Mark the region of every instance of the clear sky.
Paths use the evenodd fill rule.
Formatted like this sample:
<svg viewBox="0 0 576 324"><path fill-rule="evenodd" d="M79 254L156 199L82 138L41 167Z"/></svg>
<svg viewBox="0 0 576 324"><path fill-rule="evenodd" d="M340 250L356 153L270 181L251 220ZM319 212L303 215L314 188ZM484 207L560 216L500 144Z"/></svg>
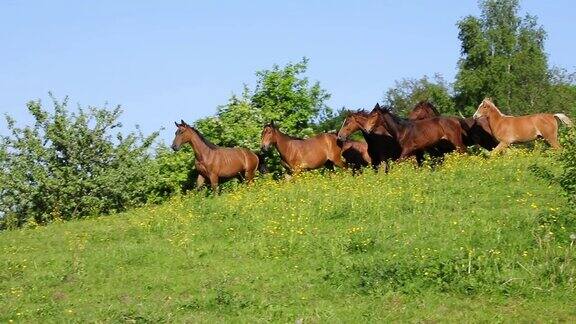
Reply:
<svg viewBox="0 0 576 324"><path fill-rule="evenodd" d="M90 1L36 1L0 0L0 113L8 113L21 122L30 122L24 107L28 100L39 98L48 103L47 94L50 90L58 97L69 96L72 104L100 106L122 104L124 111L122 121L128 129L139 123L145 133L167 127L160 138L171 141L173 121L181 119L191 121L214 113L218 105L224 104L232 93L240 93L243 82L254 87L256 71L298 60L304 56L310 58L308 76L317 81L333 95L328 103L332 107L367 107L382 99L384 91L398 79L440 73L453 82L460 50L455 23L468 14L479 15L477 1L332 1L310 0L286 1L127 1L110 0ZM576 2L571 0L526 0L521 2L522 11L537 15L548 34L546 45L550 63L573 71L576 67ZM0 134L7 132L3 120L0 124Z"/></svg>

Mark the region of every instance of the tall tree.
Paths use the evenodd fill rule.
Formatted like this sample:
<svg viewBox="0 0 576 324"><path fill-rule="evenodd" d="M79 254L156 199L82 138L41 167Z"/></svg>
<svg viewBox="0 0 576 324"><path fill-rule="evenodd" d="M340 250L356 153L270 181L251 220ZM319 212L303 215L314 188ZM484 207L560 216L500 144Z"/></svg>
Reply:
<svg viewBox="0 0 576 324"><path fill-rule="evenodd" d="M482 13L480 17L468 16L458 22L459 34L461 45L461 58L458 64L459 70L456 77L455 88L457 104L468 113L472 111L484 97L492 97L503 110L510 113L517 114L541 111L546 103L546 89L549 83L547 58L544 49L545 31L537 23L536 17L528 15L522 18L518 16L519 6L518 0L484 0L479 3Z"/></svg>

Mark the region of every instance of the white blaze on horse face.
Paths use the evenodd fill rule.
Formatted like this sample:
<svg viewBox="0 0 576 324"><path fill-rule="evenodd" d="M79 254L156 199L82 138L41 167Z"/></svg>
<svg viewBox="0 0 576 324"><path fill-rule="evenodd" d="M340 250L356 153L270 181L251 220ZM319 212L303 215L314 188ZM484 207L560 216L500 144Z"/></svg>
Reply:
<svg viewBox="0 0 576 324"><path fill-rule="evenodd" d="M483 101L478 107L476 111L473 116L473 118L478 118L482 117L481 109L484 103Z"/></svg>
<svg viewBox="0 0 576 324"><path fill-rule="evenodd" d="M339 130L339 134L341 132L344 127L348 119L349 118L350 118L349 116L344 119L342 124Z"/></svg>

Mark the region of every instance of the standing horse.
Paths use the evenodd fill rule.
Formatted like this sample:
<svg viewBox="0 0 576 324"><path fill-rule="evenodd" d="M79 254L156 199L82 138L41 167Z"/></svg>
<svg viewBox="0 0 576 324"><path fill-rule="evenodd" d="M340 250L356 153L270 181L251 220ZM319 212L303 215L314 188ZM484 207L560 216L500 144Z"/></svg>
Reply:
<svg viewBox="0 0 576 324"><path fill-rule="evenodd" d="M458 152L462 153L466 152L462 137L462 129L459 121L453 118L441 117L436 117L413 121L409 121L403 120L391 113L390 109L382 108L377 103L376 106L370 114L366 122L366 131L371 132L376 126L382 126L399 142L401 149L401 153L399 159L403 160L422 151L433 147L443 140L450 142L455 147Z"/></svg>
<svg viewBox="0 0 576 324"><path fill-rule="evenodd" d="M543 113L521 116L510 116L502 114L500 111L488 97L481 102L473 116L475 118L486 116L493 134L499 143L492 153L497 154L507 148L510 144L528 142L540 137L543 138L555 149L560 147L557 137L558 131L558 123L556 117L565 124L571 127L573 122L564 114L560 113L553 114L549 113Z"/></svg>
<svg viewBox="0 0 576 324"><path fill-rule="evenodd" d="M349 113L345 119L337 135L339 141L345 141L352 134L357 131L361 131L367 144L367 152L373 168L377 169L383 162L387 171L388 167L388 160L396 160L400 155L400 146L397 140L382 126L375 127L371 132L366 131L366 122L369 115L366 111L358 110L358 111Z"/></svg>
<svg viewBox="0 0 576 324"><path fill-rule="evenodd" d="M326 165L329 162L340 167L344 167L345 165L341 157L341 149L338 145L335 134L327 133L322 133L307 139L296 138L283 133L272 123L264 126L261 137L261 147L263 151L268 150L270 146L275 146L280 155L282 164L290 173L297 174L303 170L307 170L316 169Z"/></svg>
<svg viewBox="0 0 576 324"><path fill-rule="evenodd" d="M259 159L257 155L245 148L231 148L219 147L213 144L203 137L201 133L197 130L181 120L181 124L175 123L177 129L173 143L171 147L175 151L179 150L182 144L188 143L192 146L195 156L195 166L198 172L197 188L200 188L208 180L214 192L216 192L220 178L244 177L248 183L252 182L257 168L259 164Z"/></svg>
<svg viewBox="0 0 576 324"><path fill-rule="evenodd" d="M494 149L498 143L492 134L488 120L486 117L474 118L471 117L467 118L458 118L461 122L463 129L463 141L466 146L478 145L488 150ZM409 119L416 120L437 117L441 115L434 105L427 101L420 101L409 113Z"/></svg>

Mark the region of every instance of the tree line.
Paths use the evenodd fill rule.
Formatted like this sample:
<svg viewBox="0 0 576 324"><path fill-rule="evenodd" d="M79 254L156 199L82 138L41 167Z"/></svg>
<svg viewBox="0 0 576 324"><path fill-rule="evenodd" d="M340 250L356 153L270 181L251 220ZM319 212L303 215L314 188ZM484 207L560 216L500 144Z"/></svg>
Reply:
<svg viewBox="0 0 576 324"><path fill-rule="evenodd" d="M20 227L117 212L147 203L157 203L193 187L193 155L190 149L173 154L166 146L156 144L158 133L143 136L138 129L126 134L118 120L122 111L119 106L113 107L69 109L67 99L58 100L52 96L51 109L39 101L30 101L26 107L34 120L34 124L21 127L10 117L5 118L9 134L0 139L0 229ZM451 85L439 75L400 80L385 92L382 102L403 114L421 100L429 100L444 114L470 116L484 97L490 97L505 113L517 115L548 111L565 113L576 117L576 75L558 67L550 67L544 49L546 32L533 15L519 16L519 0L486 0L480 2L481 16L467 16L457 22L461 50L455 82ZM325 104L331 95L317 82L311 82L306 75L309 60L305 58L300 61L256 72L257 82L252 90L246 84L241 94L233 95L217 109L215 115L195 121L195 127L215 144L225 146L242 146L258 151L262 126L272 120L285 132L295 136L306 137L319 132L337 130L346 114L346 108L334 110ZM269 155L270 172L281 172L277 156ZM568 187L575 183L568 181Z"/></svg>

